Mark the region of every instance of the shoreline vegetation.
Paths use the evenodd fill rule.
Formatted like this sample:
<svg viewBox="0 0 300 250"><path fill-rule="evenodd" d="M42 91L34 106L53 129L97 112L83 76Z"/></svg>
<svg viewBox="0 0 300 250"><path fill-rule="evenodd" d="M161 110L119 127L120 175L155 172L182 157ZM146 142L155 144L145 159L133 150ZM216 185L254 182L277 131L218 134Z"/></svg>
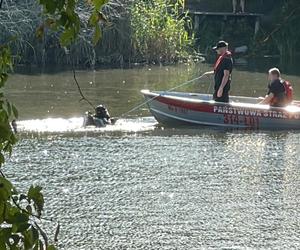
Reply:
<svg viewBox="0 0 300 250"><path fill-rule="evenodd" d="M223 38L234 46L246 45L250 48L247 56L253 57L268 54L278 54L281 58L291 60L296 56L297 52L296 48L300 45L300 35L298 35L296 23L300 23L300 13L299 4L296 0L286 1L280 0L264 18L260 32L254 40L252 36L252 26L245 21L236 23L230 22L221 36L217 21L209 20L203 23L199 31L194 34L192 21L187 11L184 10L184 0L158 0L154 1L122 0L111 0L101 9L108 21L100 23L101 28L100 41L95 47L92 41L93 29L89 27L89 14L91 10L84 2L79 3L76 10L81 19L80 32L74 43L67 48L62 47L60 42L59 33L41 26L46 17L42 15L41 7L36 0L17 1L5 0L3 4L0 15L0 44L5 44L9 40L16 64L45 66L50 65L56 65L88 67L102 66L117 67L127 67L131 65L156 64L169 64L194 60L200 60L202 54L207 54L208 48L217 40ZM239 40L239 44L234 42Z"/></svg>
<svg viewBox="0 0 300 250"><path fill-rule="evenodd" d="M28 0L26 1L6 1L0 12L0 31L3 35L0 39L0 44L11 40L12 53L16 55L15 60L18 64L57 65L93 66L102 65L122 66L126 64L161 63L166 63L184 61L197 55L193 49L194 39L192 35L188 34L188 28L191 24L188 15L183 13L183 1L161 0L147 2L139 1L111 0L101 10L108 22L100 23L101 31L99 43L95 45L91 42L94 30L89 27L89 16L90 10L86 4L78 4L77 11L81 20L81 30L75 42L67 48L60 46L59 33L46 29L39 36L39 29L34 29L46 21L42 15L40 7L36 0Z"/></svg>

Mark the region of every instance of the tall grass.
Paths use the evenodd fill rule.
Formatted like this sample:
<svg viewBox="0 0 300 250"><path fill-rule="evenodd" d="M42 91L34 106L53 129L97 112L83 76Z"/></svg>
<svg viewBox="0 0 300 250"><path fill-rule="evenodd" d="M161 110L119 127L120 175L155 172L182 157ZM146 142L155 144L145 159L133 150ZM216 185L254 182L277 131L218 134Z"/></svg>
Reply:
<svg viewBox="0 0 300 250"><path fill-rule="evenodd" d="M180 0L152 0L148 1L135 1L132 5L131 14L132 39L134 51L138 57L145 58L149 62L168 62L177 61L183 58L187 58L192 50L192 46L194 41L193 37L190 37L186 29L186 25L191 26L191 21L187 15L183 13L184 1Z"/></svg>
<svg viewBox="0 0 300 250"><path fill-rule="evenodd" d="M88 27L88 20L90 12L89 6L83 1L79 3L77 8L81 21L81 31L75 43L67 50L59 45L59 34L48 29L44 34L42 39L38 39L36 35L36 29L44 22L43 18L42 11L36 0L14 1L16 0L5 0L0 13L0 44L11 41L11 45L14 55L18 55L18 63L25 64L39 64L69 65L73 64L82 66L100 64L98 63L121 64L128 56L128 52L124 48L130 51L129 17L129 13L124 0L111 0L103 9L104 14L108 17L108 23L102 26L102 41L95 47L92 45L92 38L93 30Z"/></svg>

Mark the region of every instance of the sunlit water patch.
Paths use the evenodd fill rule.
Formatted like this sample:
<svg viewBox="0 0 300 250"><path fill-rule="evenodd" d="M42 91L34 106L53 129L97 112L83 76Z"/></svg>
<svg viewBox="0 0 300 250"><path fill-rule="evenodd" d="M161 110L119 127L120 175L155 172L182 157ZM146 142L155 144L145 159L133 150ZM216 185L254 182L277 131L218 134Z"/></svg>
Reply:
<svg viewBox="0 0 300 250"><path fill-rule="evenodd" d="M91 131L94 132L138 132L149 131L154 129L157 123L154 118L150 117L135 118L127 119L120 119L113 125L108 125L102 128L89 127L83 128L83 117L76 117L68 119L60 118L55 118L39 119L19 121L17 124L19 132L27 132L50 133L62 133L85 132Z"/></svg>

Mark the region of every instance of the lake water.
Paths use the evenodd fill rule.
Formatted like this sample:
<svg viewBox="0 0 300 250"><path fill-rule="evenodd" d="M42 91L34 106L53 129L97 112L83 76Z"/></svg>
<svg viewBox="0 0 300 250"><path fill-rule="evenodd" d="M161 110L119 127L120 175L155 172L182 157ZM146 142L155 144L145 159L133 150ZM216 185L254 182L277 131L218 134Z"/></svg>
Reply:
<svg viewBox="0 0 300 250"><path fill-rule="evenodd" d="M5 172L20 190L26 190L32 183L42 185L46 200L45 216L61 223L58 249L269 249L300 249L300 133L293 131L288 132L244 131L225 131L208 128L184 128L176 129L159 127L145 107L119 120L114 127L86 130L81 127L83 113L90 108L85 102L79 102L80 97L74 84L72 72L68 71L36 73L37 69L26 69L26 74L16 74L10 77L7 94L19 109L21 119L18 123L20 140L11 158L5 167ZM131 69L77 71L77 78L86 96L95 104L105 103L113 116L119 116L144 100L138 91L145 88L159 90L169 89L208 70L209 65L199 64L162 67L153 66ZM265 95L267 63L260 68L239 67L235 69L232 95L260 96ZM212 89L209 79L186 87L182 91L208 92ZM286 78L295 84L296 98L300 98L299 77L293 72L287 72ZM43 223L50 235L54 233L55 223Z"/></svg>

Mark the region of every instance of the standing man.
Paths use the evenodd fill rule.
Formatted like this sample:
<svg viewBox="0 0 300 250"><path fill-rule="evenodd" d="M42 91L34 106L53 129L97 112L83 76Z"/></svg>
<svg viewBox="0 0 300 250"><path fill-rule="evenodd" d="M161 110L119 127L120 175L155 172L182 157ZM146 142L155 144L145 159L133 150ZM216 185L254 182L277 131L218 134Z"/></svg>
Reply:
<svg viewBox="0 0 300 250"><path fill-rule="evenodd" d="M242 13L245 13L245 0L240 0L240 5ZM237 0L233 0L232 2L233 8L233 13L237 13Z"/></svg>
<svg viewBox="0 0 300 250"><path fill-rule="evenodd" d="M219 41L215 47L213 47L213 50L215 50L219 56L214 66L214 71L212 71L204 73L204 75L214 75L214 90L213 99L217 102L223 102L228 103L229 101L229 93L231 81L231 75L233 67L233 62L231 53L228 49L228 43L224 41Z"/></svg>

